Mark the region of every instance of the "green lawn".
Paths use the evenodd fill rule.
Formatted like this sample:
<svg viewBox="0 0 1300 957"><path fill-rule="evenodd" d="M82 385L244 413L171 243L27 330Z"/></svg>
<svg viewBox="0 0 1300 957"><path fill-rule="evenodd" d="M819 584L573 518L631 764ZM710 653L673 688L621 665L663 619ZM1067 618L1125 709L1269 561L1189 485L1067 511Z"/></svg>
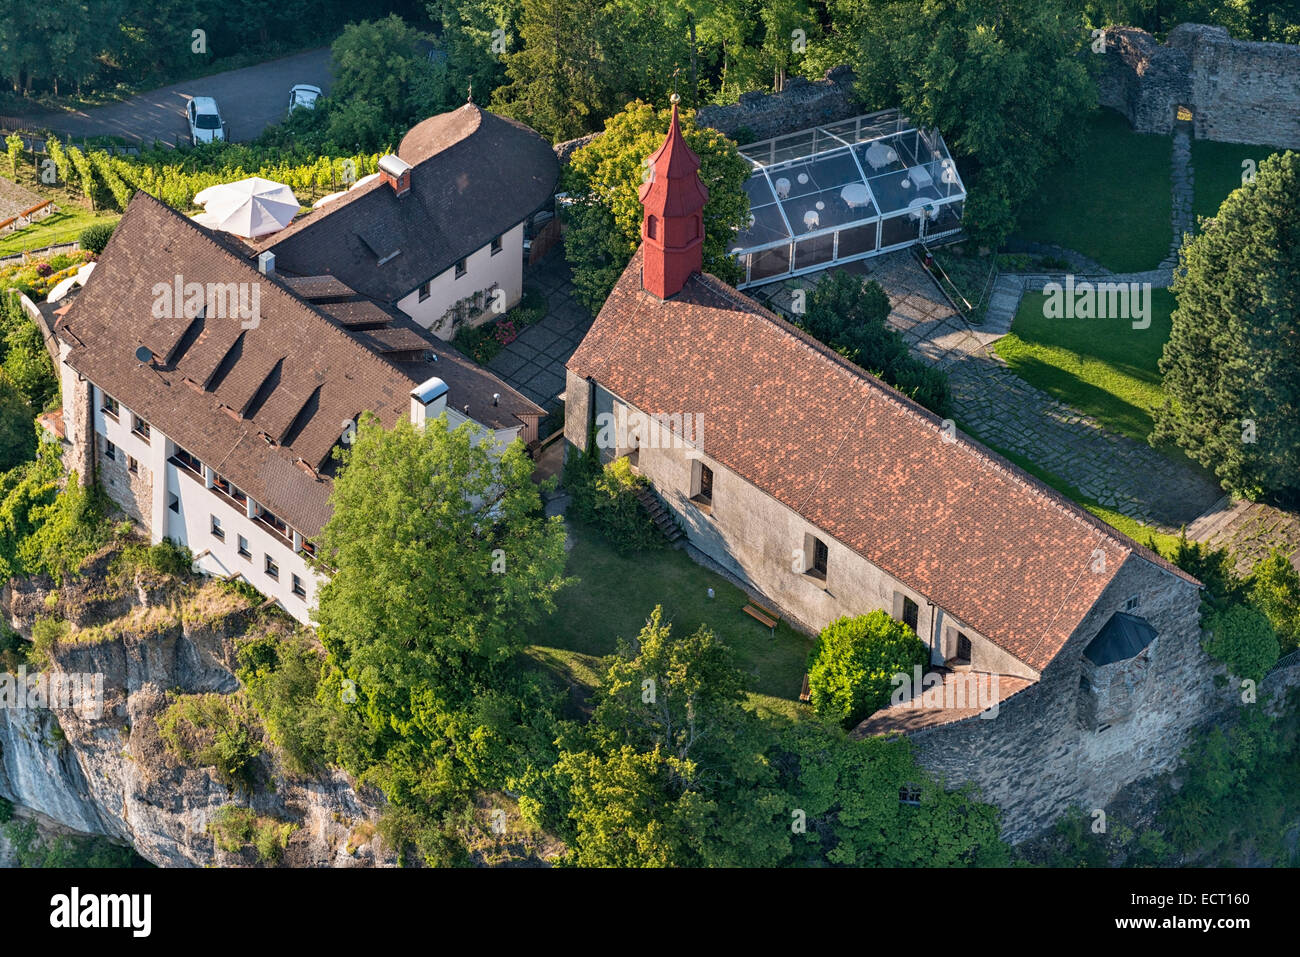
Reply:
<svg viewBox="0 0 1300 957"><path fill-rule="evenodd" d="M1085 144L1076 154L1044 174L1037 191L1022 207L1015 235L1021 239L1058 245L1078 251L1117 272L1140 271L1155 268L1167 253L1171 235L1171 138L1134 133L1120 113L1103 109L1082 120L1087 128Z"/></svg>
<svg viewBox="0 0 1300 957"><path fill-rule="evenodd" d="M655 605L660 603L675 635L690 634L704 623L735 652L737 664L750 678L751 705L761 712L768 710L792 717L804 709L797 700L812 640L781 622L773 639L769 630L740 610L748 601L744 593L722 577L693 562L682 550L666 549L621 557L593 530L570 521L569 528L574 541L566 572L580 580L557 595L557 612L528 630L529 656L574 683L590 686L601 676L597 658L615 652L618 638L635 639ZM717 597L707 598L710 586Z"/></svg>
<svg viewBox="0 0 1300 957"><path fill-rule="evenodd" d="M93 213L79 206L62 206L59 211L23 229L0 236L0 256L11 255L48 246L76 241L84 229L95 222L117 223L120 214Z"/></svg>
<svg viewBox="0 0 1300 957"><path fill-rule="evenodd" d="M1152 430L1151 410L1165 401L1157 365L1170 332L1174 296L1166 289L1151 290L1150 328L1134 330L1131 319L1045 318L1044 311L1045 295L1027 292L1021 302L1010 334L997 341L995 350L1021 378L1072 407L1097 419L1106 428L1144 442Z"/></svg>
<svg viewBox="0 0 1300 957"><path fill-rule="evenodd" d="M1196 140L1192 145L1192 162L1194 173L1194 213L1198 216L1210 217L1215 215L1224 199L1235 189L1242 185L1243 162L1250 158L1257 164L1277 150L1271 147Z"/></svg>

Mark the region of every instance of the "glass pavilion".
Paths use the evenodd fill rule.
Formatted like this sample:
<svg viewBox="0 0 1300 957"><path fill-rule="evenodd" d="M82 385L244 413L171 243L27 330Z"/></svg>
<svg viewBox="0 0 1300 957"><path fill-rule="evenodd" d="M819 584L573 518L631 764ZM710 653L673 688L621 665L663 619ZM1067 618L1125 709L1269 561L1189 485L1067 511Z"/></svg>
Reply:
<svg viewBox="0 0 1300 957"><path fill-rule="evenodd" d="M741 288L818 270L958 232L966 194L955 164L939 132L919 129L894 109L810 129L739 147L754 168L744 187L750 199L751 215L748 227L739 232L731 249L745 271Z"/></svg>

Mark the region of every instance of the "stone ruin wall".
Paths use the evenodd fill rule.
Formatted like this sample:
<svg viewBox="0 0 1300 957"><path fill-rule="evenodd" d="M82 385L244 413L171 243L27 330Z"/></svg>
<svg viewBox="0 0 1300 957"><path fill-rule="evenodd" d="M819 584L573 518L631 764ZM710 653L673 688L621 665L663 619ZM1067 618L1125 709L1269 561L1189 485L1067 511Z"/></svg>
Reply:
<svg viewBox="0 0 1300 957"><path fill-rule="evenodd" d="M1233 40L1222 27L1183 23L1171 30L1164 45L1143 30L1117 26L1106 31L1106 63L1098 82L1100 103L1124 114L1138 133L1168 134L1174 129L1176 108L1181 105L1193 110L1193 135L1199 139L1300 149L1300 45Z"/></svg>
<svg viewBox="0 0 1300 957"><path fill-rule="evenodd" d="M860 115L866 111L854 93L855 77L850 67L840 66L826 72L824 80L811 81L801 76L791 76L781 93L748 92L741 95L737 103L728 105L710 105L699 108L696 115L696 124L713 128L735 140L741 145ZM585 146L601 134L594 133L555 145L554 149L562 166L567 164L575 151Z"/></svg>

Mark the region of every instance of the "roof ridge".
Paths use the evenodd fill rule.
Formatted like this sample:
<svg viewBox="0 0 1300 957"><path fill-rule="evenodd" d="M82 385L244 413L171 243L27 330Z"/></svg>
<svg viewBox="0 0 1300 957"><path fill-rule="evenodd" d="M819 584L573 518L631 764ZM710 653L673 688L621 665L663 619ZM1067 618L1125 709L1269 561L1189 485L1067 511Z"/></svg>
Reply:
<svg viewBox="0 0 1300 957"><path fill-rule="evenodd" d="M1086 526L1120 549L1133 552L1175 574L1199 585L1198 581L1149 548L1100 519L1058 491L959 429L954 443L967 450L978 463L993 469L1052 505L1077 522ZM934 426L938 416L806 332L712 274L701 271L700 276L708 288L736 305L748 309L792 336L816 353L830 360L885 399L928 426Z"/></svg>

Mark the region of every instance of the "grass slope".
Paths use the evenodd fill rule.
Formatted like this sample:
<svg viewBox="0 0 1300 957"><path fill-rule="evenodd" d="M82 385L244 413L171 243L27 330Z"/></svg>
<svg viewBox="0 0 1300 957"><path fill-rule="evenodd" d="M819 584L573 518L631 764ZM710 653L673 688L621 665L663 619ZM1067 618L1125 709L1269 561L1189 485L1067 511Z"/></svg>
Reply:
<svg viewBox="0 0 1300 957"><path fill-rule="evenodd" d="M1119 112L1101 110L1085 118L1086 140L1082 149L1045 173L1036 195L1029 197L1021 210L1015 236L1021 239L1058 245L1078 251L1119 273L1154 269L1168 252L1171 233L1171 138L1134 133Z"/></svg>
<svg viewBox="0 0 1300 957"><path fill-rule="evenodd" d="M1022 379L1074 408L1097 419L1105 428L1144 442L1152 429L1151 410L1165 401L1157 365L1170 332L1174 297L1168 290L1152 289L1150 328L1134 330L1131 319L1069 319L1044 317L1044 294L1028 292L1022 300L1010 333L995 344L995 350Z"/></svg>
<svg viewBox="0 0 1300 957"><path fill-rule="evenodd" d="M569 527L573 540L566 573L580 579L557 595L557 612L529 629L530 656L571 681L590 686L600 675L597 658L615 652L618 638L635 639L655 605L660 603L675 635L689 635L704 623L735 652L737 665L750 677L751 705L793 716L802 707L796 702L812 640L781 622L773 638L768 629L741 611L749 598L726 579L693 562L682 550L668 549L621 557L593 530L570 521ZM717 597L707 598L710 586Z"/></svg>
<svg viewBox="0 0 1300 957"><path fill-rule="evenodd" d="M1248 159L1254 160L1256 165L1277 150L1271 147L1195 140L1192 144L1191 160L1194 172L1194 213L1198 216L1212 217L1216 215L1221 204L1231 192L1242 185L1243 162Z"/></svg>

